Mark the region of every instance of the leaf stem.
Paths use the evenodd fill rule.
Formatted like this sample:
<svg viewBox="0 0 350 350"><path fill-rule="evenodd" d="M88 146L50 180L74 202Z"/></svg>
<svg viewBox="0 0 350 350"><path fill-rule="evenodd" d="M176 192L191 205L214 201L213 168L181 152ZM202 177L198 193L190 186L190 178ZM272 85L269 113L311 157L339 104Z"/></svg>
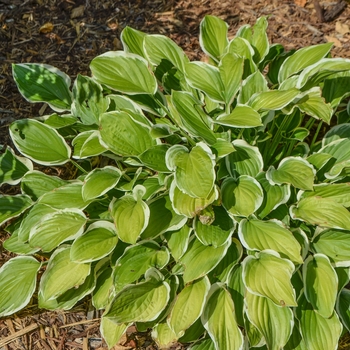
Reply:
<svg viewBox="0 0 350 350"><path fill-rule="evenodd" d="M89 173L76 162L74 160L70 159L71 163L83 173L86 174L87 174Z"/></svg>

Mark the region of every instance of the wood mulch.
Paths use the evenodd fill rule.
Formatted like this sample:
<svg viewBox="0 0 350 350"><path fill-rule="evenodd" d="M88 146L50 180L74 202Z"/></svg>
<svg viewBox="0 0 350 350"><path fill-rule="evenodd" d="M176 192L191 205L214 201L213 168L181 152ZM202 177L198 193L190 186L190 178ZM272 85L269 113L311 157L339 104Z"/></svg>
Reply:
<svg viewBox="0 0 350 350"><path fill-rule="evenodd" d="M269 16L268 36L272 43L281 43L289 50L330 41L335 43L332 52L333 56L350 58L350 7L346 1L316 1L298 0L290 1L268 0L107 0L0 0L0 146L12 145L8 135L9 124L19 118L26 118L52 113L46 104L29 104L19 94L12 77L11 63L35 62L53 65L65 72L74 80L77 74L89 75L89 62L96 56L110 50L118 50L122 48L119 38L122 29L127 25L149 33L160 33L168 36L184 49L191 59L203 59L203 54L198 46L199 22L206 14L217 15L230 25L229 34L232 38L240 25L247 24L254 24L257 18L263 15ZM53 312L38 310L35 298L24 311L8 318L0 320L0 350L20 349L27 350L108 349L99 332L99 320L101 315L91 310L89 299L83 300L74 310ZM114 349L157 349L149 334L137 332L133 326ZM0 266L12 256L0 248ZM2 186L0 190L0 194L11 194L13 190L10 186ZM0 242L6 238L6 233L0 230ZM181 345L175 344L173 349L182 349Z"/></svg>

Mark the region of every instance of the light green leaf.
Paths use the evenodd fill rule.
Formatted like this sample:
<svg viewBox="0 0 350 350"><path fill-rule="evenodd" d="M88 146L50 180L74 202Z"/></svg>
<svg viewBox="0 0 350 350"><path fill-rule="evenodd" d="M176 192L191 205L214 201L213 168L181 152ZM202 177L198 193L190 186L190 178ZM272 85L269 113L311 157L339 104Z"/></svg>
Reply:
<svg viewBox="0 0 350 350"><path fill-rule="evenodd" d="M124 253L117 261L114 270L114 284L117 291L121 290L124 286L133 282L139 278L151 267L163 268L169 262L169 252L165 247L161 248L158 244L153 241L144 241L140 243L126 248Z"/></svg>
<svg viewBox="0 0 350 350"><path fill-rule="evenodd" d="M36 288L37 274L41 266L41 265L34 257L16 257L9 260L0 268L0 293L1 297L0 302L0 316L2 317L10 315L25 307L29 302Z"/></svg>
<svg viewBox="0 0 350 350"><path fill-rule="evenodd" d="M266 178L266 173L261 172L257 177L257 179L261 185L263 189L264 195L264 199L262 204L258 211L258 216L262 219L275 209L280 205L285 203L289 200L291 193L290 189L290 185L271 185L269 181Z"/></svg>
<svg viewBox="0 0 350 350"><path fill-rule="evenodd" d="M145 188L140 185L136 185L133 191L133 195L126 195L119 199L111 203L111 212L117 231L118 237L124 242L134 244L142 233L146 228L148 224L150 215L150 210L147 204L142 200L142 196L145 192ZM142 195L138 197L138 191L142 191Z"/></svg>
<svg viewBox="0 0 350 350"><path fill-rule="evenodd" d="M118 236L117 238L115 227L112 223L105 221L97 221L90 225L84 234L76 239L73 243L71 247L70 257L72 261L77 262L84 263L88 263L94 261L99 260L111 253L114 249L118 241Z"/></svg>
<svg viewBox="0 0 350 350"><path fill-rule="evenodd" d="M287 343L284 348L284 350L308 350L305 344L305 342L301 334L298 320L294 317L294 325L292 333Z"/></svg>
<svg viewBox="0 0 350 350"><path fill-rule="evenodd" d="M199 318L202 313L204 306L205 300L210 288L210 284L209 280L206 276L200 279L199 279L188 285L178 294L170 314L168 317L167 322L169 326L174 332L177 338L181 337L188 328Z"/></svg>
<svg viewBox="0 0 350 350"><path fill-rule="evenodd" d="M214 123L227 126L239 128L248 128L260 126L262 125L261 117L259 113L255 110L249 106L241 105L237 105L230 114L224 114L219 116L214 122Z"/></svg>
<svg viewBox="0 0 350 350"><path fill-rule="evenodd" d="M146 53L147 58L153 65L158 66L165 60L170 61L174 67L178 69L184 74L184 66L189 60L181 48L172 40L166 36L162 35L146 35L144 38L144 49Z"/></svg>
<svg viewBox="0 0 350 350"><path fill-rule="evenodd" d="M190 347L189 350L216 350L216 348L214 342L213 342L210 337L209 339L205 339L199 342L197 342Z"/></svg>
<svg viewBox="0 0 350 350"><path fill-rule="evenodd" d="M298 307L296 310L296 315L300 322L300 329L307 348L309 350L336 350L338 347L338 343L342 330L342 325L337 315L334 311L330 318L323 318L320 314L313 310L311 304L309 304L303 295L298 301Z"/></svg>
<svg viewBox="0 0 350 350"><path fill-rule="evenodd" d="M341 205L335 202L332 199L315 196L302 199L298 202L296 206L292 206L290 209L290 214L293 219L301 220L313 225L317 225L322 227L335 228L347 230L350 226L350 212Z"/></svg>
<svg viewBox="0 0 350 350"><path fill-rule="evenodd" d="M199 39L202 50L213 59L218 62L226 50L229 42L227 36L228 28L228 24L219 18L214 16L206 15L200 24L200 34Z"/></svg>
<svg viewBox="0 0 350 350"><path fill-rule="evenodd" d="M244 219L239 224L238 235L239 233L240 240L246 249L259 251L269 249L273 250L279 253L280 255L289 259L296 264L302 264L303 260L301 256L301 247L297 240L289 230L280 222L276 220L270 221L263 221L255 219L248 220Z"/></svg>
<svg viewBox="0 0 350 350"><path fill-rule="evenodd" d="M329 229L323 231L313 239L312 244L312 248L316 253L320 253L326 255L336 267L346 267L350 266L350 231L345 231L333 229Z"/></svg>
<svg viewBox="0 0 350 350"><path fill-rule="evenodd" d="M83 183L81 182L73 182L59 187L45 193L40 197L38 201L39 203L48 205L58 209L64 209L68 208L83 209L87 207L91 203L92 199L85 200L82 195Z"/></svg>
<svg viewBox="0 0 350 350"><path fill-rule="evenodd" d="M149 203L150 217L146 229L143 231L142 236L143 239L154 238L163 233L167 231L172 231L180 229L186 223L187 219L185 216L176 214L173 209L171 203L169 196L162 196Z"/></svg>
<svg viewBox="0 0 350 350"><path fill-rule="evenodd" d="M33 164L29 159L22 157L17 156L11 148L7 147L6 151L0 156L0 165L1 163L0 172L0 185L5 183L11 185L15 185L19 183L24 175L29 171L33 171Z"/></svg>
<svg viewBox="0 0 350 350"><path fill-rule="evenodd" d="M278 253L272 250L264 250L254 256L250 255L245 258L242 264L243 268L243 280L248 291L256 295L266 297L273 301L276 305L283 306L295 306L297 305L295 293L290 279L295 269L294 265L290 260L281 258Z"/></svg>
<svg viewBox="0 0 350 350"><path fill-rule="evenodd" d="M250 348L256 349L256 347L260 347L266 345L266 343L265 339L262 334L258 329L253 323L249 321L247 314L244 314L244 327L247 340L249 342ZM249 293L250 294L248 291L247 294ZM273 304L271 301L270 302Z"/></svg>
<svg viewBox="0 0 350 350"><path fill-rule="evenodd" d="M291 184L294 187L306 190L312 190L313 188L314 177L316 172L312 165L306 160L300 157L285 157L279 164L277 170L272 166L270 166L266 173L266 177L272 186L273 185Z"/></svg>
<svg viewBox="0 0 350 350"><path fill-rule="evenodd" d="M123 156L138 156L156 144L156 142L149 133L150 131L149 127L134 120L128 113L120 111L116 111L114 112L105 113L100 116L100 132L102 145L109 149L115 154Z"/></svg>
<svg viewBox="0 0 350 350"><path fill-rule="evenodd" d="M70 260L70 246L66 246L64 245L55 250L55 251L51 256L46 269L41 278L40 285L40 291L45 299L49 300L57 298L65 292L72 288L77 287L84 283L85 279L90 273L90 264L84 264L76 263Z"/></svg>
<svg viewBox="0 0 350 350"><path fill-rule="evenodd" d="M210 194L212 192L215 180L215 170L214 172L215 162L214 155L208 146L200 141L190 152L185 146L179 145L174 145L167 151L166 158L167 167L174 172L175 181L178 188L183 192L194 198L207 198Z"/></svg>
<svg viewBox="0 0 350 350"><path fill-rule="evenodd" d="M90 130L92 131L87 131L79 133L72 141L72 145L74 149L73 158L79 159L83 159L89 157L96 156L103 153L108 149L101 145L99 138L100 133L96 130Z"/></svg>
<svg viewBox="0 0 350 350"><path fill-rule="evenodd" d="M300 92L299 90L295 88L284 90L274 90L259 92L254 95L249 102L249 105L256 110L278 110L282 109L292 102L296 98Z"/></svg>
<svg viewBox="0 0 350 350"><path fill-rule="evenodd" d="M112 166L107 166L103 168L97 168L92 171L85 177L83 186L82 187L82 195L83 199L87 201L98 197L108 192L108 191L116 186L119 180L122 175L121 171L117 168Z"/></svg>
<svg viewBox="0 0 350 350"><path fill-rule="evenodd" d="M185 270L183 277L185 283L187 283L202 277L215 268L224 256L227 250L231 243L230 241L217 248L210 246L203 245L200 241L195 238L193 238L189 244L188 248L185 254L180 258L179 262L184 266Z"/></svg>
<svg viewBox="0 0 350 350"><path fill-rule="evenodd" d="M7 221L12 218L16 217L22 213L33 204L33 203L29 196L25 195L6 196L0 195L0 226Z"/></svg>
<svg viewBox="0 0 350 350"><path fill-rule="evenodd" d="M217 102L225 102L225 88L221 78L219 68L204 62L197 61L195 62L190 62L185 65L186 75L186 79L190 86L194 88L202 91L208 95L208 97Z"/></svg>
<svg viewBox="0 0 350 350"><path fill-rule="evenodd" d="M170 232L166 232L164 235L167 241L168 248L170 249L172 257L177 261L181 258L186 251L188 246L190 234L191 234L192 230L189 226L185 225L179 230L178 230Z"/></svg>
<svg viewBox="0 0 350 350"><path fill-rule="evenodd" d="M99 115L107 111L108 105L108 100L104 97L102 93L102 89L101 85L97 83L89 77L78 74L77 78L74 83L72 92L73 92L72 114L81 120L83 124L91 125L92 124L98 124L99 119Z"/></svg>
<svg viewBox="0 0 350 350"><path fill-rule="evenodd" d="M313 256L309 256L305 261L303 265L303 274L304 290L305 296L308 301L312 305L315 312L319 313L322 317L327 318L331 317L334 309L337 296L338 279L337 275L328 258L322 254L314 254Z"/></svg>
<svg viewBox="0 0 350 350"><path fill-rule="evenodd" d="M21 191L26 194L30 196L33 200L37 200L41 196L47 192L64 185L68 182L56 176L47 175L40 171L34 170L25 174L21 181Z"/></svg>
<svg viewBox="0 0 350 350"><path fill-rule="evenodd" d="M270 299L247 292L245 298L246 312L250 322L261 332L265 339L268 349L275 350L283 349L292 333L294 321L293 320L293 313L291 309L287 307L281 307L272 302Z"/></svg>
<svg viewBox="0 0 350 350"><path fill-rule="evenodd" d="M318 62L327 55L331 48L333 44L331 43L327 43L323 44L315 45L300 49L286 59L281 66L279 72L278 79L279 83L281 83L290 76L300 71L305 68L313 65Z"/></svg>
<svg viewBox="0 0 350 350"><path fill-rule="evenodd" d="M114 291L112 272L114 271L109 267L105 269L104 268L103 272L98 275L96 281L96 286L93 292L92 297L92 303L94 307L98 310L105 309L113 297Z"/></svg>
<svg viewBox="0 0 350 350"><path fill-rule="evenodd" d="M71 151L64 139L55 129L33 119L21 119L12 123L10 127L10 135L17 149L24 155L39 164L44 165L61 165L69 161L71 155Z"/></svg>
<svg viewBox="0 0 350 350"><path fill-rule="evenodd" d="M29 238L29 244L33 247L38 247L45 252L49 252L60 245L63 242L75 239L83 233L85 222L86 224L87 219L85 215L81 210L75 209L62 209L50 214L45 215L35 226L31 227Z"/></svg>
<svg viewBox="0 0 350 350"><path fill-rule="evenodd" d="M268 85L267 81L264 76L260 71L256 71L245 79L242 83L240 91L238 98L238 103L243 104L245 104L249 102L251 98L254 98L255 94L262 92L266 92L269 91Z"/></svg>
<svg viewBox="0 0 350 350"><path fill-rule="evenodd" d="M236 180L232 178L226 178L222 184L221 193L222 197L223 205L228 212L235 216L242 216L247 217L254 213L258 209L262 203L263 199L263 192L261 186L252 176L242 175Z"/></svg>
<svg viewBox="0 0 350 350"><path fill-rule="evenodd" d="M253 34L251 40L251 44L255 50L254 61L257 63L261 62L269 52L269 43L267 33L266 33L268 25L267 19L264 15L263 17L259 17L253 27Z"/></svg>
<svg viewBox="0 0 350 350"><path fill-rule="evenodd" d="M342 124L336 125L331 128L325 135L322 140L322 146L324 146L332 142L333 141L341 139L346 138L350 139L350 123L344 123Z"/></svg>
<svg viewBox="0 0 350 350"><path fill-rule="evenodd" d="M339 294L336 307L337 308L337 312L341 320L343 325L345 326L348 331L350 331L350 290L345 288L344 287Z"/></svg>
<svg viewBox="0 0 350 350"><path fill-rule="evenodd" d="M166 165L166 153L170 146L166 144L161 144L153 146L145 151L138 157L143 164L148 167L156 171L161 172L169 172L169 170Z"/></svg>
<svg viewBox="0 0 350 350"><path fill-rule="evenodd" d="M181 121L180 126L192 136L201 138L210 144L216 144L216 139L215 135L211 129L212 121L210 117L203 111L202 107L202 103L196 99L193 95L188 92L180 91L173 91L172 93L171 100L176 110Z"/></svg>
<svg viewBox="0 0 350 350"><path fill-rule="evenodd" d="M107 317L104 316L101 318L100 331L103 338L106 342L108 346L109 350L110 349L116 345L131 324L120 323L120 324L114 322Z"/></svg>
<svg viewBox="0 0 350 350"><path fill-rule="evenodd" d="M216 186L214 186L212 191L207 198L195 198L188 195L182 192L176 185L175 181L173 181L170 187L169 194L172 205L175 212L180 215L183 215L189 218L193 218L209 205L215 201L219 196L219 192Z"/></svg>
<svg viewBox="0 0 350 350"><path fill-rule="evenodd" d="M116 323L143 322L151 321L156 319L166 306L169 300L170 287L168 283L151 278L135 285L129 285L119 292L104 315L107 318Z"/></svg>
<svg viewBox="0 0 350 350"><path fill-rule="evenodd" d="M47 102L52 109L59 112L70 109L71 103L71 94L69 90L70 82L69 76L50 65L45 64L25 63L13 64L12 69L13 76L19 90L23 97L28 101L33 103L38 102Z"/></svg>
<svg viewBox="0 0 350 350"><path fill-rule="evenodd" d="M49 126L54 128L57 129L66 128L64 127L72 126L78 122L78 118L77 118L70 114L66 114L62 115L61 114L53 113L53 114L40 117L36 117L35 119L43 122Z"/></svg>
<svg viewBox="0 0 350 350"><path fill-rule="evenodd" d="M126 26L122 31L120 37L125 52L133 53L143 57L145 57L145 55L143 45L144 37L145 39L146 34L141 31L132 28L128 26Z"/></svg>
<svg viewBox="0 0 350 350"><path fill-rule="evenodd" d="M202 222L205 221L200 217L196 217L193 223L194 230L197 237L201 242L202 244L215 247L216 248L224 244L231 236L235 228L235 225L232 219L224 208L220 206L213 206L214 221L211 223Z"/></svg>
<svg viewBox="0 0 350 350"><path fill-rule="evenodd" d="M239 350L243 349L243 336L236 322L234 315L234 304L230 295L223 285L219 284L214 284L210 290L202 317L202 323L207 330L211 338L215 345L216 350L222 349Z"/></svg>
<svg viewBox="0 0 350 350"><path fill-rule="evenodd" d="M232 177L236 177L238 175L248 175L252 177L256 177L263 169L264 164L263 159L258 147L253 146L249 145L246 141L237 139L232 142L234 148L234 152L230 153L226 159L226 166L228 170Z"/></svg>
<svg viewBox="0 0 350 350"><path fill-rule="evenodd" d="M228 291L229 291L234 301L235 307L235 313L237 322L241 328L245 326L243 310L244 306L244 296L246 293L246 289L243 281L242 274L242 264L237 264L230 273L227 280Z"/></svg>
<svg viewBox="0 0 350 350"><path fill-rule="evenodd" d="M40 250L39 248L35 248L31 247L28 243L25 243L18 238L18 230L15 230L11 235L9 238L4 241L3 242L3 247L7 250L13 253L21 255L31 255L35 253Z"/></svg>
<svg viewBox="0 0 350 350"><path fill-rule="evenodd" d="M93 76L98 82L107 86L112 89L128 94L149 94L154 95L157 90L157 84L156 79L149 69L147 61L140 56L122 51L110 51L98 56L92 60L90 66Z"/></svg>
<svg viewBox="0 0 350 350"><path fill-rule="evenodd" d="M165 349L169 348L177 342L177 338L175 333L172 330L167 323L160 323L155 326L154 326L151 334L159 349Z"/></svg>

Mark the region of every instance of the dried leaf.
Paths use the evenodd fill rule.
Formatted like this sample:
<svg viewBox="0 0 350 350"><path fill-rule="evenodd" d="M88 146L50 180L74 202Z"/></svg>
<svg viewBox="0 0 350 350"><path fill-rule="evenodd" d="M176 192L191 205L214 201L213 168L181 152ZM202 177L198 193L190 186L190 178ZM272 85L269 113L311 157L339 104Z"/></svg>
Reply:
<svg viewBox="0 0 350 350"><path fill-rule="evenodd" d="M325 40L326 38L327 42L333 42L335 47L342 47L342 44L339 39L333 36L329 36L325 35Z"/></svg>
<svg viewBox="0 0 350 350"><path fill-rule="evenodd" d="M71 19L77 18L83 16L85 10L85 6L83 5L77 7L72 9L71 14Z"/></svg>
<svg viewBox="0 0 350 350"><path fill-rule="evenodd" d="M294 0L294 1L296 5L301 7L305 7L305 6L307 2L307 0Z"/></svg>
<svg viewBox="0 0 350 350"><path fill-rule="evenodd" d="M342 35L349 33L350 31L349 25L343 23L339 21L337 21L336 24L335 28L337 32L341 34Z"/></svg>
<svg viewBox="0 0 350 350"><path fill-rule="evenodd" d="M52 23L50 22L48 22L46 23L40 27L39 32L42 34L46 34L52 32L52 31L54 27Z"/></svg>

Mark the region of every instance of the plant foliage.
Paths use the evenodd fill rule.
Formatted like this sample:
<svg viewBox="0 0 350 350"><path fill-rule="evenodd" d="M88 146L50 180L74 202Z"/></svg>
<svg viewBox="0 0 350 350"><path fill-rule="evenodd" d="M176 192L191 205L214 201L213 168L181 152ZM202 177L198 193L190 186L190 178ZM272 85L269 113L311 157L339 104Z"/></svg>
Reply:
<svg viewBox="0 0 350 350"><path fill-rule="evenodd" d="M0 316L7 316L25 307L35 292L38 296L39 308L68 310L89 294L96 309L105 309L101 324L101 331L109 346L113 346L132 322L141 330L152 329L152 337L161 348L176 342L190 343L192 349L234 350L257 347L268 349L336 349L343 330L350 330L350 290L346 288L350 279L350 104L345 102L350 93L350 59L329 58L330 44L322 44L288 52L279 44L270 45L266 36L267 20L260 17L254 26L243 25L232 40L227 39L227 24L218 18L206 15L200 25L200 45L208 57L207 62L190 62L180 47L163 35L148 35L128 27L121 32L124 51L108 52L93 59L90 66L93 77L78 76L72 87L68 76L51 66L31 63L13 65L14 78L22 95L30 102L46 102L56 113L47 116L15 121L10 127L11 138L20 156L8 147L0 157L0 183L20 186L20 194L0 196L0 222L11 236L4 243L5 249L19 255L5 263L0 270ZM71 178L61 179L45 171L45 167L64 166L74 165Z"/></svg>

